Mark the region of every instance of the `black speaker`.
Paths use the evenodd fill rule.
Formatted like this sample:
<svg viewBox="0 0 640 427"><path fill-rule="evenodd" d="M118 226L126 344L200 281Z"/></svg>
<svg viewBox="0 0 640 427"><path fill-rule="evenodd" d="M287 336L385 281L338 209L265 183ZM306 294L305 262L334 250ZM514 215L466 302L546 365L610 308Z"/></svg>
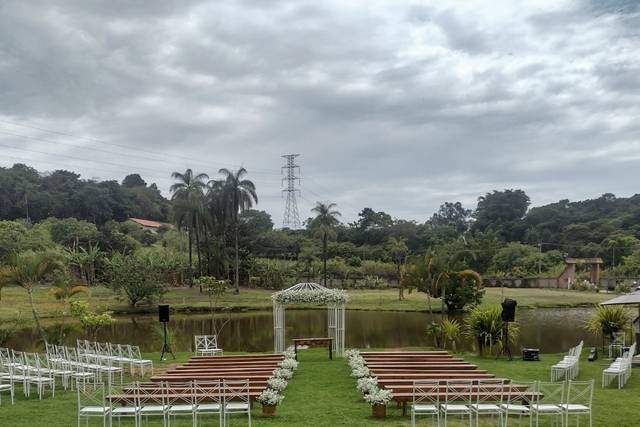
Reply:
<svg viewBox="0 0 640 427"><path fill-rule="evenodd" d="M505 298L501 305L502 305L502 310L501 317L504 322L515 322L515 315L517 303L514 299Z"/></svg>
<svg viewBox="0 0 640 427"><path fill-rule="evenodd" d="M170 314L169 305L158 305L159 322L169 322L170 318Z"/></svg>

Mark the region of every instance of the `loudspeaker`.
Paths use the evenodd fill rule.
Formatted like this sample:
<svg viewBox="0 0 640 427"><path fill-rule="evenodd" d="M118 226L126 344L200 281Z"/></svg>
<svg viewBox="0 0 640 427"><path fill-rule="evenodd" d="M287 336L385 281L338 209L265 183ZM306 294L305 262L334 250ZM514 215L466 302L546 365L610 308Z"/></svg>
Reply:
<svg viewBox="0 0 640 427"><path fill-rule="evenodd" d="M158 305L159 322L169 322L170 318L170 314L169 305Z"/></svg>
<svg viewBox="0 0 640 427"><path fill-rule="evenodd" d="M515 314L517 303L515 300L506 298L502 303L502 310L501 317L504 322L515 322Z"/></svg>

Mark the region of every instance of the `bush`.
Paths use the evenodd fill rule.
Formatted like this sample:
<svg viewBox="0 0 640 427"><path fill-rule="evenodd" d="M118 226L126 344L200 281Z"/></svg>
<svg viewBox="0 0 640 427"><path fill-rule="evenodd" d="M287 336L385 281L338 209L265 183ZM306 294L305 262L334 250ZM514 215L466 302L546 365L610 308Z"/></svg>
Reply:
<svg viewBox="0 0 640 427"><path fill-rule="evenodd" d="M595 311L590 319L586 323L585 328L590 332L596 335L603 334L609 338L613 337L613 334L625 329L633 318L631 312L622 306L614 305L597 305Z"/></svg>
<svg viewBox="0 0 640 427"><path fill-rule="evenodd" d="M614 291L617 294L625 294L631 292L631 286L623 282L616 284Z"/></svg>
<svg viewBox="0 0 640 427"><path fill-rule="evenodd" d="M498 305L492 305L490 306L478 306L472 309L464 319L464 334L477 342L479 354L482 355L487 346L491 352L494 346L501 348L506 327L506 323L501 320L502 307ZM509 338L511 342L515 342L519 334L519 327L517 323L511 323L509 326Z"/></svg>
<svg viewBox="0 0 640 427"><path fill-rule="evenodd" d="M161 281L161 276L153 262L148 256L140 255L123 256L118 254L113 256L108 262L106 275L108 287L118 294L126 296L130 306L134 307L139 303L144 301L150 303L161 296L166 292L166 287Z"/></svg>
<svg viewBox="0 0 640 427"><path fill-rule="evenodd" d="M573 289L578 291L585 292L597 292L598 288L596 284L592 283L588 280L584 280L578 282L573 285L572 286Z"/></svg>

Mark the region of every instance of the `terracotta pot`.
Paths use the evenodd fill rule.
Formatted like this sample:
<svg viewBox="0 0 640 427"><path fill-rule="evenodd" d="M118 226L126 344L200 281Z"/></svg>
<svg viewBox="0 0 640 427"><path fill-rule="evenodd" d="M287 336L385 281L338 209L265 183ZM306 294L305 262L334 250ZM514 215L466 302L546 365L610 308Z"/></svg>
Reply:
<svg viewBox="0 0 640 427"><path fill-rule="evenodd" d="M379 418L383 418L386 417L386 405L372 405L372 413L373 417Z"/></svg>
<svg viewBox="0 0 640 427"><path fill-rule="evenodd" d="M274 405L269 405L263 404L262 407L262 415L266 417L274 417L276 413L276 406Z"/></svg>

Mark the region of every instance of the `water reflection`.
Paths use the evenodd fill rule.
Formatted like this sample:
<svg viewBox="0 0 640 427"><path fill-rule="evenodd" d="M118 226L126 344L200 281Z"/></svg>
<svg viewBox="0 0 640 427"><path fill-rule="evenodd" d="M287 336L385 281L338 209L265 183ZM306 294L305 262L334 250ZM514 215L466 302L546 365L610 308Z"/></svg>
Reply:
<svg viewBox="0 0 640 427"><path fill-rule="evenodd" d="M381 312L367 311L346 311L346 342L348 347L382 347L387 348L432 345L425 333L426 324L432 319L425 313ZM512 349L518 353L520 346L540 348L544 352L561 352L576 344L579 340L584 339L586 345L597 345L598 341L584 330L582 326L590 314L590 309L538 309L518 311L518 316L521 332L519 343ZM270 351L273 347L273 322L271 312L251 312L231 315L231 320L226 326L220 338L220 344L226 351ZM157 317L149 315L139 316L119 316L114 324L100 333L98 340L140 345L143 351L160 351L162 342ZM286 315L286 335L288 339L296 337L315 337L327 335L327 312L323 310L287 310ZM206 315L173 315L170 324L175 336L174 351L186 351L191 349L193 335L212 333L211 319ZM16 335L9 344L15 348L30 350L37 348L38 336L34 330L26 329ZM66 337L70 345L82 334L75 332ZM473 343L465 339L461 347L471 351ZM432 320L439 320L437 314Z"/></svg>

